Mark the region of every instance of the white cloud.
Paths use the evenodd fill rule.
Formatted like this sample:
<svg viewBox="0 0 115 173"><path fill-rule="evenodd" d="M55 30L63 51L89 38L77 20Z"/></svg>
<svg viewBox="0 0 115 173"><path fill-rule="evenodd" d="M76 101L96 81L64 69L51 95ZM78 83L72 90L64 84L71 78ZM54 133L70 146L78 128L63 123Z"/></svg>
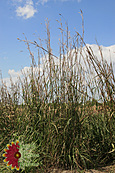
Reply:
<svg viewBox="0 0 115 173"><path fill-rule="evenodd" d="M107 47L105 47L101 45L100 47L102 51L103 57L109 64L111 59L112 62L115 62L115 45ZM87 44L88 48L90 46L94 53L97 57L99 59L101 59L101 57L98 46L94 44L91 45Z"/></svg>
<svg viewBox="0 0 115 173"><path fill-rule="evenodd" d="M49 1L50 0L39 0L38 3L39 5L41 3L43 5Z"/></svg>
<svg viewBox="0 0 115 173"><path fill-rule="evenodd" d="M17 16L24 17L22 18L27 19L33 17L34 15L37 11L34 7L33 2L32 0L27 0L25 5L23 7L19 6L18 6L16 10Z"/></svg>
<svg viewBox="0 0 115 173"><path fill-rule="evenodd" d="M107 62L109 65L111 60L112 61L114 73L115 75L115 45L108 47L101 46L102 52L104 58ZM25 73L26 75L30 73L31 71L31 67L24 67L21 71L17 71L17 73L14 69L10 70L12 69L9 69L8 74L12 76L12 78L15 78L22 75L22 73ZM92 49L94 54L97 58L99 60L101 60L101 56L97 45L93 44L91 45L87 44L88 49L90 46L91 48ZM45 63L45 61L48 61L48 56L44 57L43 59L44 64L41 62L40 67L41 77L42 75L43 70L43 66ZM59 65L59 60L54 57L54 61L56 65ZM87 48L83 47L83 55L85 58L86 49ZM34 70L35 74L38 70L38 67L35 67ZM83 60L82 58L81 61L82 65L84 65ZM80 57L80 54L78 54L78 61ZM47 76L48 75L47 70L45 76ZM73 55L73 63L75 58ZM49 62L48 65L49 67ZM73 51L74 53L74 50Z"/></svg>
<svg viewBox="0 0 115 173"><path fill-rule="evenodd" d="M114 45L109 47L99 46L101 47L104 59L108 62L109 65L110 63L110 59L111 59L113 66L113 72L115 76L115 45ZM23 82L23 75L21 74L25 74L28 80L28 83L30 79L29 74L31 74L31 67L24 67L21 71L17 71L17 73L13 68L11 71L11 68L8 72L12 78L12 81L15 83L18 79L18 77L19 75ZM101 60L101 57L98 46L94 44L92 45L87 44L88 49L90 46L91 48L92 49L94 54L97 58L99 60ZM48 56L47 56L43 58L43 61L44 63L41 62L40 67L40 76L42 76L43 72L43 66L45 63L45 61L48 61ZM49 74L48 76L49 70L48 71L49 67L49 64L48 62L48 67L47 69L45 65L45 70L46 70L44 74L45 75L46 83L49 79L48 78ZM11 86L10 85L10 78L4 78L3 80L6 84L7 87ZM39 67L35 67L33 70L33 73L34 71L36 77L37 77L39 73L38 74ZM83 54L84 58L86 57L87 53L86 49L87 48L83 47ZM55 65L59 65L59 60L55 58L54 59ZM85 65L83 60L81 57L81 61L82 67L85 67ZM77 61L78 63L79 62L80 56L79 52L78 54L78 58ZM73 54L73 64L75 61L75 57ZM91 74L89 74L85 73L91 78L88 79L92 78ZM86 68L83 69L87 71ZM74 52L74 50L71 51ZM67 60L67 61L71 62L68 60ZM77 67L77 62L76 64ZM74 67L73 70L74 72ZM85 86L85 81L84 84ZM71 54L72 56L72 53Z"/></svg>
<svg viewBox="0 0 115 173"><path fill-rule="evenodd" d="M8 74L12 76L13 77L17 77L21 75L21 72L20 71L16 72L15 71L14 69L10 70L12 69L9 69Z"/></svg>

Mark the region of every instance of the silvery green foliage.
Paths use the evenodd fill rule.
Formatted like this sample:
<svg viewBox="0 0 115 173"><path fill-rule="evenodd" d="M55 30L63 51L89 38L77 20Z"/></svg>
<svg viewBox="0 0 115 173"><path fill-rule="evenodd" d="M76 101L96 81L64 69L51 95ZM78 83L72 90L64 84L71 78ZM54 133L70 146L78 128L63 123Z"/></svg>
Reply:
<svg viewBox="0 0 115 173"><path fill-rule="evenodd" d="M39 166L40 163L36 160L39 160L37 159L39 156L39 154L35 154L35 150L37 150L37 148L35 144L36 143L26 144L22 143L24 142L19 142L20 148L19 147L19 151L21 154L21 158L19 159L20 167L21 169L25 170L25 167L38 166Z"/></svg>

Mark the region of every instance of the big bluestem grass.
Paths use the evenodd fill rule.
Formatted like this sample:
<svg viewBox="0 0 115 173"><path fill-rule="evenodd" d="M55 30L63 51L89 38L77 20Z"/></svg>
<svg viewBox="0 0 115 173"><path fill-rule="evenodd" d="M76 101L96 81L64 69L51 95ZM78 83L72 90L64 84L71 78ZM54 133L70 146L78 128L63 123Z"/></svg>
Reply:
<svg viewBox="0 0 115 173"><path fill-rule="evenodd" d="M47 48L43 47L41 41L40 43L28 41L26 36L24 40L20 40L25 42L30 54L32 62L28 72L22 71L23 78L19 77L19 80L14 84L11 77L11 87L10 92L2 80L1 90L0 94L1 98L0 118L2 123L1 126L2 133L1 134L1 154L6 144L13 136L15 134L19 136L23 135L23 141L26 140L28 144L35 143L39 149L36 151L42 164L37 167L39 171L47 172L49 168L58 167L69 169L79 168L80 170L89 168L93 168L113 162L115 154L114 150L115 140L115 84L115 79L113 71L112 62L109 64L104 60L101 48L98 46L101 57L101 61L94 54L93 50L85 43L83 38L84 34L83 17L82 11L81 10L83 31L82 36L77 32L73 38L69 34L67 22L66 25L66 31L64 31L62 21L58 21L60 25L61 38L59 40L59 49L60 55L58 57L54 55L51 48L50 37L49 22L46 23L47 33ZM38 51L38 65L35 61L35 58L31 51L31 46L35 46ZM41 66L40 62L41 58L43 65L43 72L41 75ZM19 104L19 99L22 97L23 103ZM58 60L56 65L54 59ZM82 63L86 64L84 69Z"/></svg>

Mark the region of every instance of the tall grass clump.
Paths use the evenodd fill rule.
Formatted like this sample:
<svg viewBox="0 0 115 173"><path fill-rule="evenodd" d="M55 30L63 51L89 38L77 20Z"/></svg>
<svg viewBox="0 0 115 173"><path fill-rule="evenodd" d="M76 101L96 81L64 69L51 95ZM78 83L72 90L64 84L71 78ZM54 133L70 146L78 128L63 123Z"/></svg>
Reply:
<svg viewBox="0 0 115 173"><path fill-rule="evenodd" d="M109 64L104 59L101 48L98 44L98 46L101 57L101 61L96 57L93 51L84 41L84 27L82 22L83 32L81 36L77 31L72 39L66 23L66 31L65 32L60 18L59 22L60 26L61 37L59 40L59 57L55 56L52 51L51 46L49 24L48 20L46 23L47 33L47 48L43 47L41 42L33 41L28 41L26 36L24 40L17 39L25 42L30 54L32 62L30 68L26 71L22 70L22 76L18 78L17 82L14 84L11 77L11 85L9 90L1 78L2 84L0 90L0 95L1 99L0 108L1 134L0 152L2 153L7 143L14 139L14 140L19 139L27 142L27 144L35 142L37 146L35 153L40 155L37 159L37 163L41 163L33 170L37 173L37 169L41 171L46 172L55 167L67 169L84 169L95 168L99 166L108 164L114 161L115 155L115 124L115 75L114 77L112 62ZM30 46L35 46L38 52L38 64L35 62L35 58L31 50ZM24 172L33 171L32 167L25 167ZM83 15L81 10L82 21L83 23ZM19 104L20 98L23 101ZM42 64L39 62L42 58ZM5 164L1 169L5 168Z"/></svg>

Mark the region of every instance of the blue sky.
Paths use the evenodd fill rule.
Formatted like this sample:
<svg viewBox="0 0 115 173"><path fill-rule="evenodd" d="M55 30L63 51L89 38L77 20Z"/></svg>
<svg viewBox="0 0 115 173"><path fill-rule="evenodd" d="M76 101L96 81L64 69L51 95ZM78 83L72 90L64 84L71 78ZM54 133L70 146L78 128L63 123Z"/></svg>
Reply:
<svg viewBox="0 0 115 173"><path fill-rule="evenodd" d="M82 21L80 13L80 8L83 12L84 20L84 26L85 32L84 39L86 43L91 44L96 44L95 38L98 42L98 43L104 47L108 47L115 44L115 0L0 0L0 69L2 73L3 78L7 78L9 70L19 71L26 66L30 66L30 59L26 44L18 41L17 38L24 39L23 32L28 39L32 41L36 40L37 41L39 37L45 40L46 36L45 20L47 17L50 21L51 41L51 46L55 54L58 55L59 49L58 45L60 33L58 28L60 27L59 23L56 21L61 19L64 25L64 30L66 26L65 23L66 20L68 23L69 29L72 36L75 34L75 28L81 35L82 31ZM59 16L60 13L63 17ZM44 44L44 45L46 49L46 45Z"/></svg>

